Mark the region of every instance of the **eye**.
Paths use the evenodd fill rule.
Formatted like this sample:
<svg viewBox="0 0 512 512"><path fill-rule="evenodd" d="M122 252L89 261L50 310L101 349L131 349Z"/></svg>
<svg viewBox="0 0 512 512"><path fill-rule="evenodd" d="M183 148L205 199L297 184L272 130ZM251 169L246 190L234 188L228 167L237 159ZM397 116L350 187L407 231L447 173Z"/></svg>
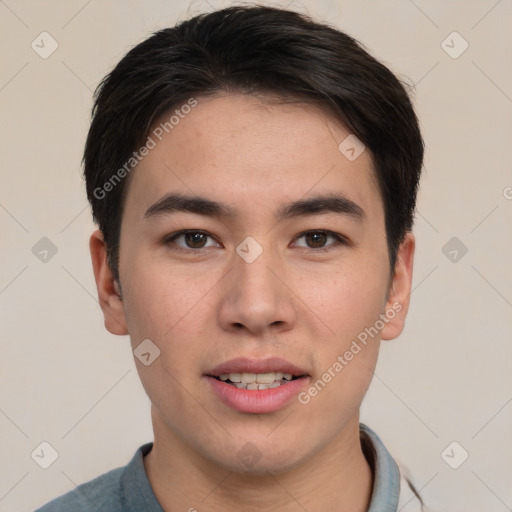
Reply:
<svg viewBox="0 0 512 512"><path fill-rule="evenodd" d="M174 244L185 249L190 249L190 250L206 248L218 245L208 233L197 230L184 230L169 236L165 240L165 244ZM208 246L206 242L209 237L214 242ZM177 248L175 249L182 250Z"/></svg>
<svg viewBox="0 0 512 512"><path fill-rule="evenodd" d="M333 246L336 246L341 244L346 245L348 241L341 235L328 231L322 230L317 231L309 231L302 234L298 236L296 240L304 239L306 243L302 244L296 242L295 245L301 247L305 247L311 249L329 249ZM328 239L334 240L334 242L327 244Z"/></svg>
<svg viewBox="0 0 512 512"><path fill-rule="evenodd" d="M213 239L213 237L206 232L199 230L182 230L165 238L164 243L167 245L174 245L173 249L178 251L193 252L202 249L206 249L210 247L218 247L221 245ZM308 249L329 250L339 245L347 245L348 241L342 235L332 232L324 230L317 230L303 233L295 239L295 246L304 247ZM302 239L304 243L298 242ZM210 238L210 243L207 242Z"/></svg>

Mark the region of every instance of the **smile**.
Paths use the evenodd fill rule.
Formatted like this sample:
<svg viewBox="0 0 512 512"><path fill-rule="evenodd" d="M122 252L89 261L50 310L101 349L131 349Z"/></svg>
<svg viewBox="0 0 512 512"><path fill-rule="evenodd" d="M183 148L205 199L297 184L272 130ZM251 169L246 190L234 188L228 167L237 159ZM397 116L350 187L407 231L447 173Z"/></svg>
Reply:
<svg viewBox="0 0 512 512"><path fill-rule="evenodd" d="M223 374L218 377L219 380L233 385L239 389L254 390L260 390L276 388L288 382L297 378L290 373L276 372L270 372L261 374L251 373L235 373Z"/></svg>
<svg viewBox="0 0 512 512"><path fill-rule="evenodd" d="M262 360L254 360L243 358L238 358L227 362L218 366L205 375L216 398L238 412L251 413L268 413L277 411L288 405L309 382L310 376L306 371L280 358L273 358Z"/></svg>

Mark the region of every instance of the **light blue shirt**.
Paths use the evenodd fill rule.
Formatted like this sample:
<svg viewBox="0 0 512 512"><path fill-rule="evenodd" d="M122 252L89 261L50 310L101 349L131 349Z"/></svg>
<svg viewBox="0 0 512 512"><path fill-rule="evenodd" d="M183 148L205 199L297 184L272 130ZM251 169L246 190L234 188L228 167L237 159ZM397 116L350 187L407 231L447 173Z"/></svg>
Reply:
<svg viewBox="0 0 512 512"><path fill-rule="evenodd" d="M112 470L90 481L80 485L75 489L55 499L36 511L41 512L164 512L156 498L147 477L143 461L143 457L151 451L153 443L147 443L140 447L126 466ZM360 435L363 451L372 469L374 481L370 506L367 512L397 512L399 503L404 501L401 491L405 484L405 480L401 477L398 466L378 436L364 424L360 424ZM411 494L411 489L406 490ZM418 499L413 495L413 499Z"/></svg>

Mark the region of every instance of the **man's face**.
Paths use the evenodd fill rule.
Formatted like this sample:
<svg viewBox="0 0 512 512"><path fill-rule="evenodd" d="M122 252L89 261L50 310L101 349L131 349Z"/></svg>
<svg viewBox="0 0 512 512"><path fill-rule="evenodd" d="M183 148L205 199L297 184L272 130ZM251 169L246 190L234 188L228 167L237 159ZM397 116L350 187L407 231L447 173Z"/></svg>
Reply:
<svg viewBox="0 0 512 512"><path fill-rule="evenodd" d="M388 297L390 276L383 204L371 170L371 158L367 150L352 162L337 146L351 133L313 105L267 105L250 95L232 95L198 99L198 105L160 140L131 174L123 216L120 243L120 278L123 295L122 310L116 318L129 332L133 349L148 338L161 352L148 367L135 359L142 383L153 405L154 430L165 440L185 446L195 456L237 471L283 471L305 461L339 439L345 428L358 422L358 411L376 363L380 338L393 337L401 330L404 314L397 314L380 332L354 348L353 341L386 314L396 300L395 294ZM208 215L186 211L149 208L170 193L222 203L231 215ZM242 389L224 379L238 373L273 373L292 373L293 381L283 380L279 374L258 379L275 382L267 389ZM340 197L337 208L296 208L284 210L290 204L323 196ZM320 380L316 393L307 391ZM352 348L353 358L343 357ZM239 376L253 383L255 377Z"/></svg>

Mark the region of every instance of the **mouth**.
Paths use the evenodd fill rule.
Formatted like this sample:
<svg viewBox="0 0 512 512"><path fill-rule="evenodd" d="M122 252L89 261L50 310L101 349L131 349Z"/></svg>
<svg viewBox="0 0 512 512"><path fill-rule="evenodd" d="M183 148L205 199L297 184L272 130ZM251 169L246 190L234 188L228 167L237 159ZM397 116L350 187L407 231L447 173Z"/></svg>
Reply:
<svg viewBox="0 0 512 512"><path fill-rule="evenodd" d="M279 358L273 358L262 360L253 360L245 358L240 358L223 363L205 374L216 397L231 408L239 412L250 413L265 413L274 412L287 406L305 386L309 381L311 376L307 371Z"/></svg>
<svg viewBox="0 0 512 512"><path fill-rule="evenodd" d="M273 389L292 381L307 376L305 375L296 376L290 373L279 372L257 373L233 373L221 374L219 377L211 376L218 380L234 386L239 389L252 390L258 390Z"/></svg>

